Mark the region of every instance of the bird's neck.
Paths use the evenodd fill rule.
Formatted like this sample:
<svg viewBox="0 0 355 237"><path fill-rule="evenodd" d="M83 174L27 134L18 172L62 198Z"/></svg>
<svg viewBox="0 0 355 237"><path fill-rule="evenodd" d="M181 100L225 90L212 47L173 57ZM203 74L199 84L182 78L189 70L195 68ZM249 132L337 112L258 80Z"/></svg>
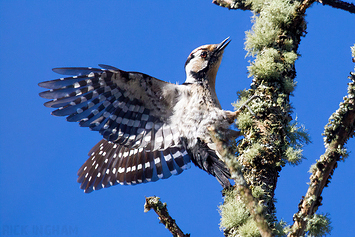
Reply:
<svg viewBox="0 0 355 237"><path fill-rule="evenodd" d="M215 88L215 80L212 81L208 78L204 78L194 83L190 84L192 93L198 95L202 101L207 104L211 104L220 108L221 107L218 99L217 96Z"/></svg>

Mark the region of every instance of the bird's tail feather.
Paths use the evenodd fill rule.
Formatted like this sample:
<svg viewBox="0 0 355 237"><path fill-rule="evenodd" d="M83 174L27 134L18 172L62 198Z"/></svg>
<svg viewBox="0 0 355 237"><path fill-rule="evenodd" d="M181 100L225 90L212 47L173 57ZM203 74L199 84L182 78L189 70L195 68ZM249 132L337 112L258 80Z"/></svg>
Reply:
<svg viewBox="0 0 355 237"><path fill-rule="evenodd" d="M195 165L204 170L208 173L216 177L218 181L222 186L223 188L227 188L231 186L229 180L231 176L229 169L225 163L219 158L215 151L208 147L206 143L198 139L198 140L195 146L189 149L190 156L194 158L192 160Z"/></svg>

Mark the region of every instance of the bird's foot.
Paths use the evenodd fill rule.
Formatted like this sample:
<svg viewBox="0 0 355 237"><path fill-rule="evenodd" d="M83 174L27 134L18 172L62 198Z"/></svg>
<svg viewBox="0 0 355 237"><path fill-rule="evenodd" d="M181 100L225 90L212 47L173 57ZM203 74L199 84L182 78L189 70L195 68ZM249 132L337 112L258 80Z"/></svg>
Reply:
<svg viewBox="0 0 355 237"><path fill-rule="evenodd" d="M251 96L246 102L244 102L236 111L232 112L229 112L228 116L228 120L233 121L234 121L244 108L247 108L251 114L255 117L258 117L255 114L248 105L251 101L257 98L260 98L260 96L256 95Z"/></svg>

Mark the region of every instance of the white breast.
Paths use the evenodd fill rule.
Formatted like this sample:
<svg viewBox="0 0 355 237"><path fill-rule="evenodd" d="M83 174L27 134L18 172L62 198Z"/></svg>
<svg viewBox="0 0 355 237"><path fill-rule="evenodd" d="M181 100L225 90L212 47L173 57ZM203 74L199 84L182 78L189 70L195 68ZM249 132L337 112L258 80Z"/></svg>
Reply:
<svg viewBox="0 0 355 237"><path fill-rule="evenodd" d="M221 109L217 97L207 89L197 85L190 85L182 87L180 96L176 104L173 109L173 115L170 122L176 126L180 132L180 134L188 139L189 147L193 146L198 137L199 138L207 143L211 143L210 133L209 135L208 127L213 126L228 128L230 124L227 121L225 111Z"/></svg>

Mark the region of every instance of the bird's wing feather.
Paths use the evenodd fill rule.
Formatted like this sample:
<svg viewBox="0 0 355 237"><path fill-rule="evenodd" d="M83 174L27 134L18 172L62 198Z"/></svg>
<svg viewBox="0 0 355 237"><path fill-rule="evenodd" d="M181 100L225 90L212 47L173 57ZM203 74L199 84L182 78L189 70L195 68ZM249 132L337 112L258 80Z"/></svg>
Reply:
<svg viewBox="0 0 355 237"><path fill-rule="evenodd" d="M80 126L89 127L94 131L98 131L103 135L104 139L123 145L143 148L151 150L156 150L164 147L164 145L173 144L173 138L170 141L162 140L162 136L171 132L171 128L167 127L166 131L163 131L163 125L168 121L171 114L173 104L178 92L177 85L162 81L142 73L134 72L126 72L111 66L103 65L99 65L105 69L77 67L73 68L55 68L53 71L61 74L74 76L39 83L40 86L51 90L40 93L41 97L52 100L45 103L45 107L56 108L51 114L58 116L67 116L67 120L73 122L79 122Z"/></svg>
<svg viewBox="0 0 355 237"><path fill-rule="evenodd" d="M179 174L185 169L190 167L190 158L182 141L178 128L170 123L170 117L179 92L178 85L168 83L138 72L126 72L107 65L99 65L104 69L88 68L57 68L52 70L58 73L74 76L40 83L38 85L51 90L40 93L42 98L52 99L44 105L55 109L52 114L58 116L67 116L67 120L73 122L79 122L80 126L89 127L95 131L99 131L105 138L89 151L89 158L78 171L78 182L81 183L81 187L86 192L118 184L136 184L168 178L173 174Z"/></svg>
<svg viewBox="0 0 355 237"><path fill-rule="evenodd" d="M154 151L143 148L131 148L110 142L103 139L97 145L93 147L89 154L90 158L82 165L78 172L78 182L81 183L81 187L86 193L103 188L109 187L119 183L123 185L136 184L156 181L160 179L165 179L173 175L178 175L185 169L189 168L191 164L190 159L184 147L179 145L177 146L172 146L162 150L158 150Z"/></svg>

